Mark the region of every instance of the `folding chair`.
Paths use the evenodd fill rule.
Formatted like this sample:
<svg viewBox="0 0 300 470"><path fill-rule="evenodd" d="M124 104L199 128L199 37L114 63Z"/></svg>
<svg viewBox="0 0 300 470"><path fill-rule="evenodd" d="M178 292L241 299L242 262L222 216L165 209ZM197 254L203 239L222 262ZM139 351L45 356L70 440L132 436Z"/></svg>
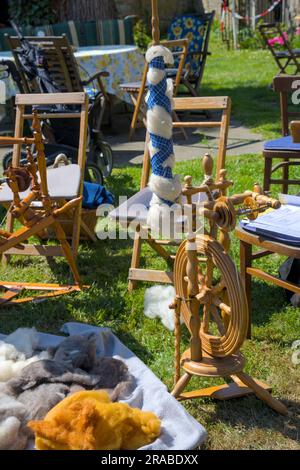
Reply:
<svg viewBox="0 0 300 470"><path fill-rule="evenodd" d="M283 137L271 141L267 141L264 146L263 155L265 163L264 172L264 191L269 191L271 184L282 184L282 193L287 193L290 184L300 185L300 178L289 178L289 168L292 166L300 166L300 143L294 142L289 130L289 122L290 118L300 117L300 113L294 105L293 111L289 111L288 99L295 91L297 94L300 86L300 81L297 76L281 75L274 77L273 84L273 88L280 96L281 121L282 127L282 133ZM282 168L282 178L276 178L272 177L273 173ZM280 162L273 166L273 159Z"/></svg>
<svg viewBox="0 0 300 470"><path fill-rule="evenodd" d="M169 26L167 36L169 40L178 40L186 37L189 41L188 50L183 72L180 79L180 83L186 88L191 96L199 97L199 91L204 72L207 56L211 54L208 51L209 41L211 29L215 14L215 11L201 15L185 14L174 18ZM169 69L168 74L170 76L174 74L174 70ZM175 66L178 67L178 58L175 62Z"/></svg>
<svg viewBox="0 0 300 470"><path fill-rule="evenodd" d="M15 230L0 230L0 255L7 254L37 255L50 256L56 255L55 248L60 248L59 255L65 257L73 274L75 285L71 286L62 286L55 284L32 283L0 281L0 290L4 289L5 293L0 299L0 306L9 306L34 300L52 297L69 293L81 289L82 286L74 255L66 237L60 217L72 213L78 213L81 205L82 197L77 194L81 178L79 165L71 165L60 170L59 168L47 172L41 125L36 111L31 115L33 132L33 138L23 137L1 137L0 142L7 144L13 144L19 147L25 144L27 165L13 165L5 172L6 182L1 185L0 198L4 204L10 203L9 213L24 226ZM49 228L53 228L60 247L32 247L28 243L29 238L33 236L40 238L44 236L45 232ZM43 293L35 297L24 297L17 299L18 294L27 291L42 291ZM36 152L36 161L33 155L30 145L33 145ZM66 191L66 181L70 182Z"/></svg>
<svg viewBox="0 0 300 470"><path fill-rule="evenodd" d="M15 138L19 139L23 137L24 121L33 119L31 112L28 112L28 108L36 107L40 107L51 104L55 105L73 105L80 109L76 112L50 113L39 111L37 116L42 119L62 119L66 118L71 119L80 119L80 133L78 149L78 163L66 166L56 169L47 169L49 196L52 202L59 208L75 197L82 198L83 190L83 181L86 156L87 130L88 108L88 96L84 93L66 93L62 94L56 93L54 94L25 94L16 96L16 113ZM71 239L73 256L77 257L80 235L80 228L92 240L96 240L95 234L82 219L82 204L81 202L75 207L70 209L68 213L64 213L62 223L71 222L72 226L72 232ZM28 243L20 249L16 246L10 248L3 253L3 258L4 262L8 261L10 255L44 256L49 257L64 256L60 246L49 246L41 244L35 245L31 245ZM14 214L9 209L13 200L13 194L8 185L3 184L0 193L0 204L4 205L8 210L6 231L10 233L13 231L15 219ZM14 144L13 153L12 167L18 167L20 163L21 149L21 143Z"/></svg>
<svg viewBox="0 0 300 470"><path fill-rule="evenodd" d="M130 126L129 141L131 141L136 129L139 120L140 114L142 115L141 120L146 128L146 110L143 102L147 88L147 75L149 68L148 62L145 62L145 67L143 73L141 82L127 83L121 84L120 87L123 91L129 93L134 107L134 111ZM161 44L171 50L175 49L173 54L176 58L178 66L172 75L174 80L174 96L177 95L185 62L188 49L188 39L179 39L181 40L167 41L162 41Z"/></svg>
<svg viewBox="0 0 300 470"><path fill-rule="evenodd" d="M259 30L265 45L269 50L274 58L276 63L279 68L279 73L286 73L288 67L294 67L294 74L297 74L300 70L300 49L292 49L290 42L289 42L287 34L283 32L279 23L267 23L259 25ZM278 44L278 40L283 49L279 50L276 48L276 44Z"/></svg>
<svg viewBox="0 0 300 470"><path fill-rule="evenodd" d="M153 194L147 186L150 174L150 157L148 148L149 138L147 133L145 148L141 181L141 187L140 191L115 210L110 213L110 217L120 222L120 223L129 225L133 220L137 223L136 229L131 263L131 267L129 271L129 291L135 288L138 281L145 281L165 283L173 283L173 266L174 258L169 253L166 248L173 245L179 245L176 242L167 240L160 240L151 234L151 230L146 224L149 205ZM192 98L174 98L174 110L183 112L190 111L219 111L222 115L221 119L216 121L176 122L172 122L175 128L181 127L186 128L219 128L219 143L216 170L217 177L219 177L221 170L225 167L226 150L231 109L231 101L229 97L204 97ZM147 239L145 240L154 251L167 262L170 268L168 272L164 271L145 269L140 268L140 259L142 243L144 241L141 236L141 229L147 233Z"/></svg>

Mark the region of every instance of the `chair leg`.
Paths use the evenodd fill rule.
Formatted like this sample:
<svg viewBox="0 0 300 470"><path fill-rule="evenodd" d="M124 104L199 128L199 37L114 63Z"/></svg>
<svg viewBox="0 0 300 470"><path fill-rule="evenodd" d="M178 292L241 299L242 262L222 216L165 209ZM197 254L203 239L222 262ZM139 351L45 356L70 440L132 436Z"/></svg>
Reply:
<svg viewBox="0 0 300 470"><path fill-rule="evenodd" d="M240 241L240 267L242 279L244 286L246 294L248 306L249 314L249 322L247 336L248 339L251 339L251 324L252 310L251 287L251 275L248 275L247 268L251 267L252 263L252 245L242 241Z"/></svg>
<svg viewBox="0 0 300 470"><path fill-rule="evenodd" d="M141 245L142 243L139 227L138 226L136 232L134 242L132 256L131 265L131 269L135 269L139 268L140 264ZM129 280L128 287L129 292L131 292L136 289L137 285L137 281Z"/></svg>
<svg viewBox="0 0 300 470"><path fill-rule="evenodd" d="M264 177L263 190L265 191L269 191L270 189L270 185L272 166L272 158L266 157L265 156Z"/></svg>
<svg viewBox="0 0 300 470"><path fill-rule="evenodd" d="M131 93L131 98L134 105L134 110L130 126L129 139L129 141L131 141L133 136L134 136L138 120L140 109L142 101L142 97L138 96L137 100L136 97L132 94Z"/></svg>
<svg viewBox="0 0 300 470"><path fill-rule="evenodd" d="M289 175L289 165L284 165L283 168L283 177L282 192L283 194L287 194L288 193L288 189L289 183L288 185ZM289 162L289 159L287 158L284 159L285 162Z"/></svg>

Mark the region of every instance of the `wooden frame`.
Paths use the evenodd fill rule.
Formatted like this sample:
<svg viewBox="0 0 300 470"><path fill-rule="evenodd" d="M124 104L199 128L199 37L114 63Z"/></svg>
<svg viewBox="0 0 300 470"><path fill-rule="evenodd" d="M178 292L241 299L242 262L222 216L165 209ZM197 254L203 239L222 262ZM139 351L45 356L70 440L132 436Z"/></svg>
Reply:
<svg viewBox="0 0 300 470"><path fill-rule="evenodd" d="M251 293L251 280L253 276L263 280L274 284L300 295L300 287L290 282L282 280L264 271L253 266L254 261L273 254L300 259L300 248L283 244L263 238L263 237L254 235L239 227L235 232L236 235L240 241L240 259L241 273L245 288L248 303L250 319L249 323L248 338L251 338L251 308L252 304ZM257 252L253 253L253 245L259 249Z"/></svg>
<svg viewBox="0 0 300 470"><path fill-rule="evenodd" d="M14 158L22 145L26 146L26 154L27 164L22 166L14 164L6 170L7 185L12 193L12 202L9 208L9 215L19 221L23 226L14 231L12 226L11 230L0 230L0 255L15 254L37 254L50 257L56 254L53 246L50 254L45 246L43 251L37 248L37 253L30 252L31 246L27 244L30 237L35 236L42 238L48 228L52 227L60 244L60 256L64 256L68 263L74 279L74 285L67 285L15 282L0 281L0 289L5 289L5 293L0 299L0 306L9 306L31 301L35 301L57 296L80 290L82 286L74 255L63 228L60 216L64 214L79 213L82 201L82 196L76 196L64 201L51 198L48 187L45 149L41 125L37 109L31 114L33 133L32 138L18 136L12 137L0 137L0 143L16 145ZM35 297L24 297L20 299L15 298L23 291L47 291ZM31 145L33 145L36 153L36 161L33 155ZM28 194L22 198L21 193L28 190Z"/></svg>
<svg viewBox="0 0 300 470"><path fill-rule="evenodd" d="M23 133L24 123L26 119L32 120L32 114L26 112L27 106L34 106L55 104L70 105L76 105L80 108L80 112L69 113L49 114L43 113L38 116L44 119L48 117L52 119L56 117L61 118L76 119L80 119L80 132L78 152L78 161L81 171L81 178L78 196L81 197L83 193L83 182L86 159L87 130L88 116L88 98L86 94L82 92L81 93L47 94L25 94L16 96L16 111L15 138L23 138ZM13 247L3 254L3 262L7 264L10 255L45 256L50 258L64 255L60 247L49 246L41 244L39 245L32 245L28 244L20 250L18 247ZM90 229L81 219L82 202L68 216L68 218L72 217L73 222L72 245L73 256L77 257L81 227L92 240L96 240L95 234ZM13 154L12 167L18 167L20 162L21 148L21 143L16 143L13 148ZM6 230L12 233L14 225L14 219L10 211L8 212ZM62 206L66 201L60 200L56 202Z"/></svg>
<svg viewBox="0 0 300 470"><path fill-rule="evenodd" d="M267 24L263 24L259 25L259 30L263 39L265 45L270 51L279 69L279 73L282 74L286 73L287 67L294 67L295 71L294 72L295 76L300 70L300 51L292 49L288 39L283 32L279 23L271 23ZM276 36L280 37L284 46L286 50L284 51L278 51L270 44L269 40Z"/></svg>
<svg viewBox="0 0 300 470"><path fill-rule="evenodd" d="M221 121L207 121L185 122L182 121L173 123L173 127L194 128L203 128L207 127L220 129L220 135L216 169L217 179L220 175L220 171L225 167L226 150L231 110L231 101L229 97L215 97L199 98L190 97L186 98L174 98L174 111L196 111L201 110L206 111L220 111L222 115ZM172 247L173 241L159 240L151 235L150 229L146 227L149 239L145 240L154 251L167 262L170 267L170 272L145 269L140 269L140 259L142 243L143 241L140 234L141 227L139 225L136 229L130 270L129 273L129 285L128 287L130 291L135 288L138 281L147 281L173 284L173 275L172 273L174 260L166 249L168 245ZM147 133L145 148L141 181L141 190L147 186L150 175L150 159L148 147L149 137Z"/></svg>
<svg viewBox="0 0 300 470"><path fill-rule="evenodd" d="M145 127L146 127L146 119L145 112L143 112L143 101L145 94L147 83L147 74L149 69L149 65L146 61L144 69L141 82L137 84L123 84L119 86L130 95L132 102L134 106L134 110L130 126L129 137L129 141L131 141L134 135L138 122L140 113L142 112L142 120ZM182 48L181 52L177 50L175 54L180 56L180 60L178 69L177 69L174 81L174 96L177 96L178 90L181 80L182 73L188 50L188 39L181 39L183 40L166 41L162 41L160 44L170 49L175 48Z"/></svg>
<svg viewBox="0 0 300 470"><path fill-rule="evenodd" d="M290 184L300 185L300 179L289 179L289 166L300 166L300 151L287 150L281 149L283 150L264 150L263 155L265 163L264 170L264 191L269 191L272 184L282 184L282 192L286 194ZM290 133L289 128L289 118L300 117L300 112L289 112L288 105L288 98L295 89L292 84L297 80L297 77L288 75L281 75L274 77L273 86L275 92L279 93L280 97L281 124L282 126L282 135L287 137ZM282 178L272 178L272 173L281 168L283 169ZM273 159L280 160L280 162L273 166Z"/></svg>

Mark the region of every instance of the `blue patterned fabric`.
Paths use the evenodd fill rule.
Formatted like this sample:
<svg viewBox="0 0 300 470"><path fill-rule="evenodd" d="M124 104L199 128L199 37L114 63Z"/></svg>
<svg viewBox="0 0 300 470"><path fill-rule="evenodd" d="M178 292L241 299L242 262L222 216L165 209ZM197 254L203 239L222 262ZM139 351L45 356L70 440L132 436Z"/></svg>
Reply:
<svg viewBox="0 0 300 470"><path fill-rule="evenodd" d="M292 138L291 136L287 136L281 138L269 141L267 141L264 145L264 149L267 150L285 150L296 151L300 151L300 143L294 143Z"/></svg>
<svg viewBox="0 0 300 470"><path fill-rule="evenodd" d="M173 19L168 29L168 33L167 34L168 40L172 40L188 38L189 39L188 54L186 59L185 68L189 69L191 75L197 77L198 77L200 69L199 65L200 63L200 57L197 55L193 55L194 52L198 53L202 51L207 25L204 19L199 16L194 15L184 14ZM175 57L174 67L178 68L180 59L179 57Z"/></svg>
<svg viewBox="0 0 300 470"><path fill-rule="evenodd" d="M163 164L170 156L174 154L173 145L173 139L167 139L150 132L150 140L153 148L157 149L157 151L151 160L152 172L155 175L163 177L167 179L173 179L172 169L169 167L164 167ZM147 102L148 110L152 110L157 106L163 107L167 113L171 115L172 109L171 101L167 95L167 78L165 73L164 77L156 86L148 82L149 94ZM150 62L149 67L151 69L156 68L154 69L165 70L165 65L163 57L156 57ZM173 202L166 201L162 201L172 206Z"/></svg>

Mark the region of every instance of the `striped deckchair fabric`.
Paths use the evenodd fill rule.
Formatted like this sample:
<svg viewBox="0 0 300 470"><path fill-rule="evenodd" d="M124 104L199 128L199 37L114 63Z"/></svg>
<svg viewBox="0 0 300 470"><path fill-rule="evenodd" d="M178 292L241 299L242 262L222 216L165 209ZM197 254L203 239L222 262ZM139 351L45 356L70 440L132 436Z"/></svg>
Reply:
<svg viewBox="0 0 300 470"><path fill-rule="evenodd" d="M24 27L21 29L24 36L60 36L65 33L71 45L78 47L90 46L111 45L117 45L134 44L134 32L135 18L130 17L123 19L103 20L80 22L71 21L49 25L44 25L33 27ZM8 50L9 48L5 38L5 33L11 36L16 36L15 31L11 28L0 28L0 50Z"/></svg>

